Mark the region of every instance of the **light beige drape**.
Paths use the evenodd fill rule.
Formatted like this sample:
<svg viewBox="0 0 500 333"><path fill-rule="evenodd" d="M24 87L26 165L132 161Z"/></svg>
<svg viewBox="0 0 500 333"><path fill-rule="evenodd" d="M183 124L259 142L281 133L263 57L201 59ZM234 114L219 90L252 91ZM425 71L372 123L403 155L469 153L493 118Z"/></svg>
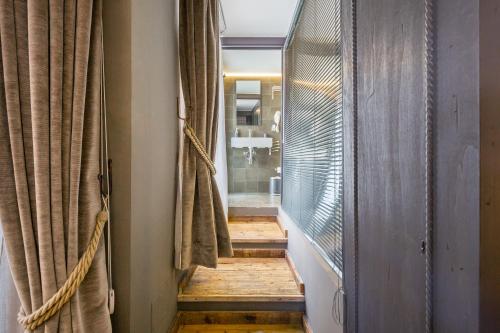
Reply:
<svg viewBox="0 0 500 333"><path fill-rule="evenodd" d="M218 0L180 0L179 19L179 51L182 88L186 110L186 120L194 129L197 136L213 160L215 155L217 135L219 62L219 41ZM187 268L192 265L200 265L208 267L216 267L218 256L232 256L232 251L227 224L227 220L215 180L208 167L187 137L185 137L183 155L182 199L182 227L181 268Z"/></svg>
<svg viewBox="0 0 500 333"><path fill-rule="evenodd" d="M0 0L0 203L0 216L13 278L24 311L29 314L47 301L62 285L84 251L94 230L96 214L100 211L99 178L99 129L101 57L101 2L97 1L29 0ZM37 331L42 332L111 332L111 326L107 302L107 283L103 240L88 274L77 292L63 309Z"/></svg>

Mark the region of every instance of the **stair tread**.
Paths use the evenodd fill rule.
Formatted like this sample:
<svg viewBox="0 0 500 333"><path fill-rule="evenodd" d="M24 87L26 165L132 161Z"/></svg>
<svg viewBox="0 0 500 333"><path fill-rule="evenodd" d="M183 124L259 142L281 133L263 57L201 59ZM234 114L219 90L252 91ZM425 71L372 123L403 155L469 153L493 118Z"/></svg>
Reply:
<svg viewBox="0 0 500 333"><path fill-rule="evenodd" d="M229 231L232 241L235 246L244 246L244 243L251 247L265 247L272 246L285 247L288 241L286 231L278 221L276 216L235 216L230 218L228 225Z"/></svg>
<svg viewBox="0 0 500 333"><path fill-rule="evenodd" d="M285 236L279 226L277 222L241 222L233 221L228 224L231 238L235 240L286 240Z"/></svg>
<svg viewBox="0 0 500 333"><path fill-rule="evenodd" d="M220 258L217 270L203 267L198 267L191 278L181 290L179 296L179 301L195 302L200 301L224 301L228 302L247 301L267 301L304 302L304 296L296 282L293 271L286 258Z"/></svg>

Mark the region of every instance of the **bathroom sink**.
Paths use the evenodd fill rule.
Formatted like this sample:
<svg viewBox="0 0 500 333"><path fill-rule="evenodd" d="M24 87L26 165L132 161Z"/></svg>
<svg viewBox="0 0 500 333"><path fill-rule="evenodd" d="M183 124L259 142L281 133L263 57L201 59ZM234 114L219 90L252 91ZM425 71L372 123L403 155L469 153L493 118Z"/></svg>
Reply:
<svg viewBox="0 0 500 333"><path fill-rule="evenodd" d="M270 137L232 137L231 140L231 147L234 148L271 148L272 146L272 138Z"/></svg>

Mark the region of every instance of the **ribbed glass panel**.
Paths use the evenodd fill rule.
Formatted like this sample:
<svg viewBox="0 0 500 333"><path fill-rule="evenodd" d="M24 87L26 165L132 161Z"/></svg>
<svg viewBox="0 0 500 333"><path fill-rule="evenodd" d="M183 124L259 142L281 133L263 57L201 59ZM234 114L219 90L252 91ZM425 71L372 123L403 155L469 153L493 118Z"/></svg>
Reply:
<svg viewBox="0 0 500 333"><path fill-rule="evenodd" d="M282 207L294 221L317 246L332 265L342 271L343 165L343 129L341 59L341 43L340 0L304 0L292 38L284 54L285 81L284 102L283 167L283 194Z"/></svg>

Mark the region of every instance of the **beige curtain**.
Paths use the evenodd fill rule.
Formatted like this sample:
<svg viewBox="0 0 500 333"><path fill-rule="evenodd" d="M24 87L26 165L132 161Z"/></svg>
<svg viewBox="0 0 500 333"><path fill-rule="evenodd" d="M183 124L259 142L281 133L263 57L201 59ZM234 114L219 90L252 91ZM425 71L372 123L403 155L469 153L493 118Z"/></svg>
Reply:
<svg viewBox="0 0 500 333"><path fill-rule="evenodd" d="M217 136L218 102L219 59L219 41L218 0L180 0L179 17L179 39L180 65L182 88L186 110L185 117L209 155L214 160ZM181 268L187 268L192 265L200 265L208 267L216 267L218 256L232 256L232 251L227 224L227 220L215 180L208 167L194 147L190 139L185 136L183 154L182 203L182 227Z"/></svg>
<svg viewBox="0 0 500 333"><path fill-rule="evenodd" d="M13 278L24 312L30 313L38 308L60 288L84 251L94 230L96 214L100 211L100 202L98 176L99 170L99 131L101 48L101 3L97 1L30 0L0 0L0 203L0 217ZM66 306L36 332L111 332L111 327L107 301L107 282L103 240L88 274L77 292Z"/></svg>

